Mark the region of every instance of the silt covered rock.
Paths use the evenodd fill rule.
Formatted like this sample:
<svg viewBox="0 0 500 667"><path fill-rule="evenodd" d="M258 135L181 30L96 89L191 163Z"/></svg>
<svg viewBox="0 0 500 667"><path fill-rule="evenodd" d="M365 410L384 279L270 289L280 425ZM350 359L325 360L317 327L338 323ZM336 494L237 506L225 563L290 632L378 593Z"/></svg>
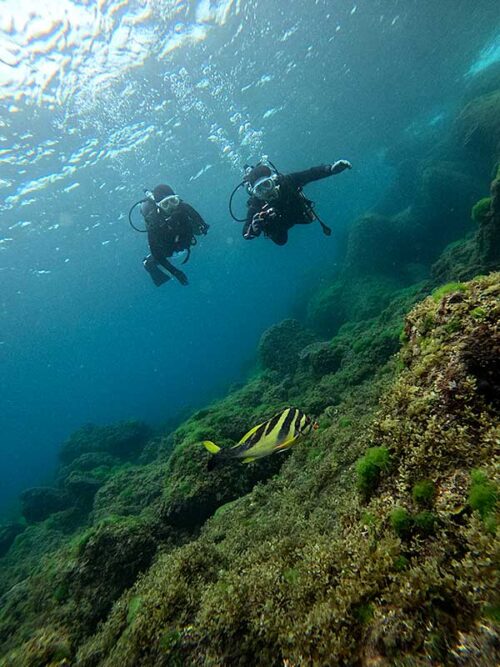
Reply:
<svg viewBox="0 0 500 667"><path fill-rule="evenodd" d="M327 342L317 342L307 346L300 352L299 356L302 368L308 369L317 377L336 372L340 367L346 351L344 346Z"/></svg>
<svg viewBox="0 0 500 667"><path fill-rule="evenodd" d="M16 537L25 530L25 526L19 523L12 523L4 526L0 526L0 557L6 554Z"/></svg>
<svg viewBox="0 0 500 667"><path fill-rule="evenodd" d="M89 509L92 505L94 497L100 487L102 482L91 475L87 473L82 473L74 471L65 479L64 487L68 495L74 502L77 506L83 509Z"/></svg>
<svg viewBox="0 0 500 667"><path fill-rule="evenodd" d="M138 456L152 435L152 431L145 423L132 420L109 426L99 426L91 424L85 425L74 433L63 445L60 451L60 459L65 464L69 464L83 454L101 452L123 459L132 459Z"/></svg>
<svg viewBox="0 0 500 667"><path fill-rule="evenodd" d="M113 603L125 589L131 586L139 573L148 567L156 551L157 543L154 526L143 520L128 518L110 520L100 524L82 537L76 561L72 569L67 574L65 586L78 604L76 618L87 630L96 626L109 610Z"/></svg>
<svg viewBox="0 0 500 667"><path fill-rule="evenodd" d="M289 374L295 371L299 362L299 354L302 349L314 340L314 335L306 329L296 319L286 319L265 331L261 338L259 345L259 355L263 368L276 371L282 374Z"/></svg>
<svg viewBox="0 0 500 667"><path fill-rule="evenodd" d="M22 514L28 522L36 523L44 520L52 514L63 510L69 507L71 503L66 493L62 490L50 487L36 487L25 490L21 495Z"/></svg>

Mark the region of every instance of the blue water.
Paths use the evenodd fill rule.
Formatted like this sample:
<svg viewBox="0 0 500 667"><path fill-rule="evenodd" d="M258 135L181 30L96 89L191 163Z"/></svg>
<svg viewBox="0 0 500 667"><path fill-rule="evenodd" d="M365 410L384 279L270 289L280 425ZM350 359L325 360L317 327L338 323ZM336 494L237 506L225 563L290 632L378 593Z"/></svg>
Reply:
<svg viewBox="0 0 500 667"><path fill-rule="evenodd" d="M412 133L438 132L463 92L464 80L488 68L498 56L498 4L492 0L445 2L406 0L292 0L129 2L79 2L48 0L43 7L33 0L3 0L0 21L0 349L1 369L0 512L10 512L19 490L50 478L61 441L84 422L106 423L137 416L157 426L220 395L249 371L262 330L292 312L302 292L333 270L345 228L358 215L373 207L391 185L392 170L383 157L389 148ZM335 234L326 240L318 226L293 229L286 248L261 239L244 243L239 226L228 216L227 201L245 163L266 153L285 173L346 157L354 163L353 171L310 186L307 191ZM157 290L140 264L147 251L145 237L130 229L126 217L129 207L158 182L166 182L200 211L212 228L195 249L186 270L191 284L186 288L172 282ZM245 198L240 196L235 205L243 213Z"/></svg>

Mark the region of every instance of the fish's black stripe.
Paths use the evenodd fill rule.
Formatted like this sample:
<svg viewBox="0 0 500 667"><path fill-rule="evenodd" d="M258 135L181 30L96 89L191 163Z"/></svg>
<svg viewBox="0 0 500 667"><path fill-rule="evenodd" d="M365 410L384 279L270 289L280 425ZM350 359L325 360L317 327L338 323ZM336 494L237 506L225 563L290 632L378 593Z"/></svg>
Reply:
<svg viewBox="0 0 500 667"><path fill-rule="evenodd" d="M269 435L279 421L282 416L283 413L279 413L270 419L267 423L267 427L265 433L265 435Z"/></svg>
<svg viewBox="0 0 500 667"><path fill-rule="evenodd" d="M277 439L278 443L279 442L284 439L285 439L289 432L291 425L296 413L296 408L289 408L289 411L280 430Z"/></svg>
<svg viewBox="0 0 500 667"><path fill-rule="evenodd" d="M298 435L300 433L301 427L301 421L304 415L300 410L297 410L297 417L295 421L294 428L294 435Z"/></svg>
<svg viewBox="0 0 500 667"><path fill-rule="evenodd" d="M261 424L257 430L252 434L248 440L244 443L245 447L250 447L257 443L262 437L264 434L266 427L266 422L262 424Z"/></svg>

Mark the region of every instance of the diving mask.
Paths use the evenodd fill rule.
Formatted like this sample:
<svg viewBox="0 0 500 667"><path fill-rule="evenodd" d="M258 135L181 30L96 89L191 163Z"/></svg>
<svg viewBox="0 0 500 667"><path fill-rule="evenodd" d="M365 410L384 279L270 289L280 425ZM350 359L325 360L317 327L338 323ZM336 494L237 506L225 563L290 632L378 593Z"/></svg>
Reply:
<svg viewBox="0 0 500 667"><path fill-rule="evenodd" d="M179 205L181 201L181 199L178 195L174 194L168 196L164 198L160 201L156 203L157 207L164 213L168 216L172 215L175 210Z"/></svg>
<svg viewBox="0 0 500 667"><path fill-rule="evenodd" d="M272 200L277 198L279 194L279 186L277 182L277 178L276 174L271 176L265 176L256 181L256 182L252 187L252 194L259 199L267 201Z"/></svg>

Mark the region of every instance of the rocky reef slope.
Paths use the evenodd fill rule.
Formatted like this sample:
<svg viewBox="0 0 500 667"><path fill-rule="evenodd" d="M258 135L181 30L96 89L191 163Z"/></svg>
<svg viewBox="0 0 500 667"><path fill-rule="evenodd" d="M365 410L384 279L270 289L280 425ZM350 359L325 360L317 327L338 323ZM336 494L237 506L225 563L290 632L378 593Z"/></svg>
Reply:
<svg viewBox="0 0 500 667"><path fill-rule="evenodd" d="M394 151L398 186L377 211L352 224L343 267L310 298L303 321L285 320L263 334L259 349L260 371L222 400L198 412L172 430L155 434L142 423L131 422L108 427L83 426L61 449L60 464L52 486L27 490L22 497L22 520L0 528L0 665L4 667L115 667L195 665L355 665L372 666L475 665L489 667L500 660L499 605L496 555L500 394L500 272L500 173L500 92L490 91L468 102L437 147L403 160L408 150ZM248 427L293 404L318 418L320 429L285 453L251 464L208 469L209 455L198 443L207 438L226 446L238 440Z"/></svg>

